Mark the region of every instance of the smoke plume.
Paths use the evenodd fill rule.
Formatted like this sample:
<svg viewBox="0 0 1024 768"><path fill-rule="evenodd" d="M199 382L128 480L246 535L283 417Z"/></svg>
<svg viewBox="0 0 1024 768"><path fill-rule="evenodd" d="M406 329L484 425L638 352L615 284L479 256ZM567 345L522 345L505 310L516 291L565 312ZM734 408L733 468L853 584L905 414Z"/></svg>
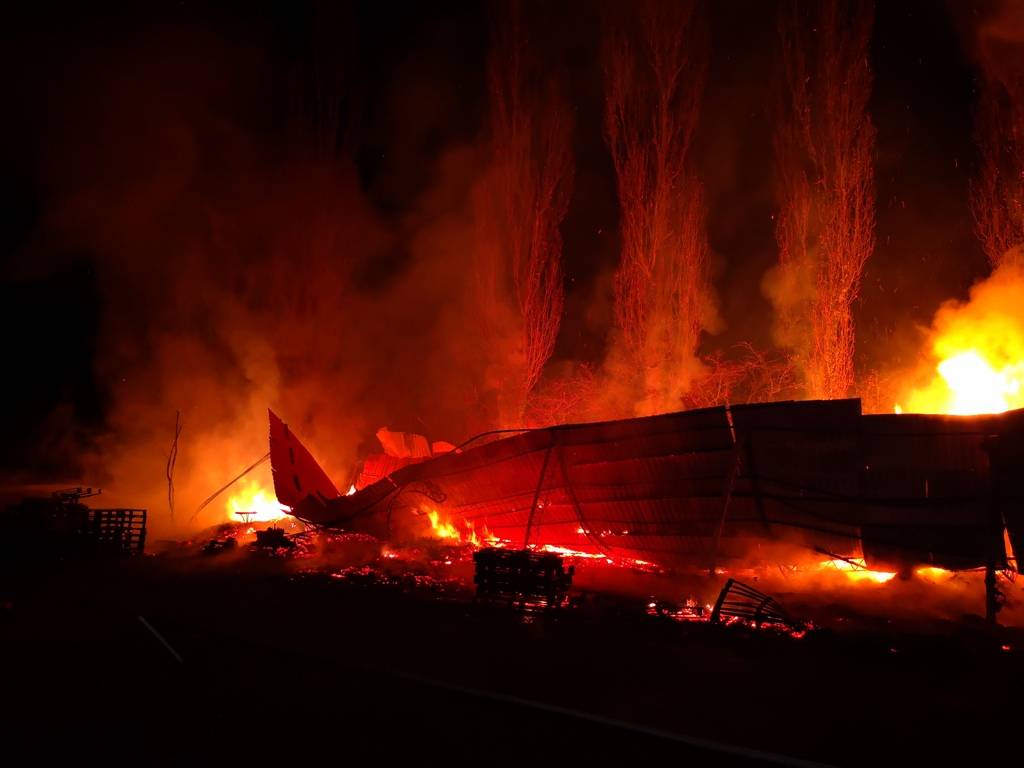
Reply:
<svg viewBox="0 0 1024 768"><path fill-rule="evenodd" d="M366 439L383 423L457 440L476 429L482 368L471 322L473 221L470 191L480 176L481 151L457 137L430 155L429 177L399 214L386 214L370 200L344 145L346 82L340 59L285 67L257 47L241 49L199 27L158 25L108 40L106 45L82 54L50 93L52 135L43 137L42 169L49 201L36 239L25 245L22 261L31 265L34 253L88 252L103 299L93 375L109 401L102 433L76 448L84 481L105 487L104 504L149 507L156 538L224 520L224 503L211 505L192 521L199 503L267 450L267 406L283 415L342 486ZM174 474L175 517L168 510L167 465L179 410L183 419ZM407 139L446 116L425 111L404 122ZM404 104L414 100L424 81L411 76L401 84ZM311 65L322 74L317 80L303 74ZM429 102L457 97L434 91Z"/></svg>

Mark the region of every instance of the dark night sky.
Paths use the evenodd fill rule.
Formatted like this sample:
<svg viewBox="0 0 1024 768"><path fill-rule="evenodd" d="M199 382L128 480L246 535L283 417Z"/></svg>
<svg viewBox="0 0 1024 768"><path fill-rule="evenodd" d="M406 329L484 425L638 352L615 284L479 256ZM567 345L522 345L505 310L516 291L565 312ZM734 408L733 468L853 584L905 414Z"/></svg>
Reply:
<svg viewBox="0 0 1024 768"><path fill-rule="evenodd" d="M295 91L302 92L317 15L307 2L151 3L134 10L41 2L8 14L3 31L3 176L0 180L0 302L10 406L6 423L19 440L4 440L0 452L0 467L60 466L51 449L69 429L86 438L103 427L112 391L93 366L108 295L98 283L96 243L53 236L51 210L84 179L115 177L133 164L174 162L144 144L149 125L123 150L103 144L120 133L106 129L111 122L134 121L133 91L118 95L118 74L140 71L159 78L149 98L181 104L216 102L216 116L268 157L289 152ZM966 189L977 160L971 132L975 73L963 45L971 5L900 1L878 3L872 55L876 83L870 109L877 128L878 246L865 274L858 314L858 360L862 370L895 361L915 346L914 325L927 322L941 300L962 295L986 265L972 231ZM355 158L362 194L383 221L406 227L436 180L436 159L453 147L477 141L486 113L484 74L489 18L486 4L459 2L366 2L332 16L335 55L345 58L349 80L347 150ZM708 232L716 263L716 288L727 329L705 342L706 351L744 341L767 346L770 308L759 287L763 274L776 258L769 103L776 53L775 3L725 1L710 3L713 55L695 155L709 201ZM601 133L601 81L597 58L600 24L595 2L546 3L532 40L548 62L567 73L576 119L576 188L564 229L568 298L557 357L599 361L610 319L609 282L618 251L614 178ZM410 255L398 237L360 277L371 286L406 268ZM231 166L211 152L203 172L227 190L236 183Z"/></svg>

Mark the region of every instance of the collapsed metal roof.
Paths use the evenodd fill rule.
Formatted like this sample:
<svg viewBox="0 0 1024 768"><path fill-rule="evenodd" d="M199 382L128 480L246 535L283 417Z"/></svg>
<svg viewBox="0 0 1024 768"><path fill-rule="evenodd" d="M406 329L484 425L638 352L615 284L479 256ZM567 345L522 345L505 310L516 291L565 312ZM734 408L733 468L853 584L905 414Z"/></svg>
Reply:
<svg viewBox="0 0 1024 768"><path fill-rule="evenodd" d="M667 564L705 567L746 557L777 542L840 552L858 541L871 567L928 564L954 569L983 566L994 557L1004 564L1003 521L1016 552L1024 548L1024 524L1018 478L1024 465L1024 410L989 416L862 415L858 399L737 405L608 422L565 425L470 441L459 450L408 464L350 495L340 496L311 455L274 413L270 414L271 459L278 497L298 518L317 525L365 531L384 538L403 536L415 523L425 504L514 542L548 544L635 557Z"/></svg>

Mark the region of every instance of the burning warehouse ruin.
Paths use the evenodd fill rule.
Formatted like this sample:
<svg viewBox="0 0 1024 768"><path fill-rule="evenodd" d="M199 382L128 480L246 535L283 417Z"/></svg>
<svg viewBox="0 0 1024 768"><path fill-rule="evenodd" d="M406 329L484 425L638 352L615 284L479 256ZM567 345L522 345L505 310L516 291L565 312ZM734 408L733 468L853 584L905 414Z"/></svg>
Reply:
<svg viewBox="0 0 1024 768"><path fill-rule="evenodd" d="M26 762L310 762L314 759L410 762L631 762L661 746L698 764L818 760L829 764L994 762L1015 732L1024 659L1024 489L1024 14L1012 0L876 3L866 0L497 0L476 3L256 2L220 4L154 2L138 8L36 5L11 11L5 43L0 308L9 387L0 456L0 649L12 665L0 740Z"/></svg>
<svg viewBox="0 0 1024 768"><path fill-rule="evenodd" d="M391 540L424 515L423 508L436 508L464 528L476 527L526 545L531 542L605 551L710 569L746 558L768 539L839 552L861 547L870 567L882 570L931 565L954 569L982 567L991 560L1005 568L1004 527L1009 527L1009 541L1023 546L1019 486L1014 480L1023 447L1024 413L1015 412L985 417L863 416L858 400L776 403L708 409L638 419L533 430L480 445L468 444L441 457L409 461L407 466L347 495L332 493L315 474L303 474L291 457L310 458L298 440L277 417L271 414L271 453L278 497L301 519L317 525L363 530Z"/></svg>
<svg viewBox="0 0 1024 768"><path fill-rule="evenodd" d="M390 541L428 535L442 514L455 536L623 558L714 573L719 566L784 561L801 562L800 550L860 559L867 570L909 573L914 568L970 569L1007 570L1007 546L1023 547L1022 491L1017 478L1024 455L1024 411L987 416L863 415L857 399L730 406L613 422L571 425L526 431L514 436L485 435L436 457L411 457L380 479L362 473L348 495L340 495L298 439L274 413L270 413L270 453L277 495L299 519L317 526L362 531Z"/></svg>

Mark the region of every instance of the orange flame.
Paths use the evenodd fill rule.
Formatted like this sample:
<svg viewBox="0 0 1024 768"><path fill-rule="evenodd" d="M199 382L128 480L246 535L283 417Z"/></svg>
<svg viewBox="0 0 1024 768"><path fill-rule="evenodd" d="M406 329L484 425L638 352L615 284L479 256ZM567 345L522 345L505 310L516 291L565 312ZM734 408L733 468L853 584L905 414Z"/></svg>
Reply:
<svg viewBox="0 0 1024 768"><path fill-rule="evenodd" d="M936 367L938 376L925 388L913 391L907 405L910 411L921 413L944 413L956 415L999 413L1013 408L1024 407L1024 363L993 364L989 360L992 354L976 349L969 349L941 360ZM902 412L901 408L897 404L897 412Z"/></svg>
<svg viewBox="0 0 1024 768"><path fill-rule="evenodd" d="M486 525L483 529L482 534L478 534L473 523L467 520L462 521L462 531L450 521L442 519L440 512L435 509L427 509L425 513L430 525L432 534L437 538L457 543L465 544L475 547L480 547L484 542L492 546L497 545L500 541L487 530Z"/></svg>
<svg viewBox="0 0 1024 768"><path fill-rule="evenodd" d="M461 540L461 535L454 525L446 521L441 521L439 512L436 510L427 510L427 516L433 532L438 538L447 539Z"/></svg>
<svg viewBox="0 0 1024 768"><path fill-rule="evenodd" d="M852 582L871 581L875 583L886 583L896 576L896 572L875 571L868 568L863 558L850 558L846 560L837 558L821 562L818 567L822 570L833 569L843 573Z"/></svg>
<svg viewBox="0 0 1024 768"><path fill-rule="evenodd" d="M1024 292L1024 269L1011 265L1003 265L988 278L972 287L969 302L949 302L939 310L933 322L929 379L923 386L910 389L904 402L895 406L896 412L939 413L962 415L997 413L1024 406L1024 305L1019 298Z"/></svg>
<svg viewBox="0 0 1024 768"><path fill-rule="evenodd" d="M274 493L263 488L258 481L250 481L244 488L228 498L226 505L229 520L239 522L271 522L279 520L287 516L289 508L279 503Z"/></svg>

